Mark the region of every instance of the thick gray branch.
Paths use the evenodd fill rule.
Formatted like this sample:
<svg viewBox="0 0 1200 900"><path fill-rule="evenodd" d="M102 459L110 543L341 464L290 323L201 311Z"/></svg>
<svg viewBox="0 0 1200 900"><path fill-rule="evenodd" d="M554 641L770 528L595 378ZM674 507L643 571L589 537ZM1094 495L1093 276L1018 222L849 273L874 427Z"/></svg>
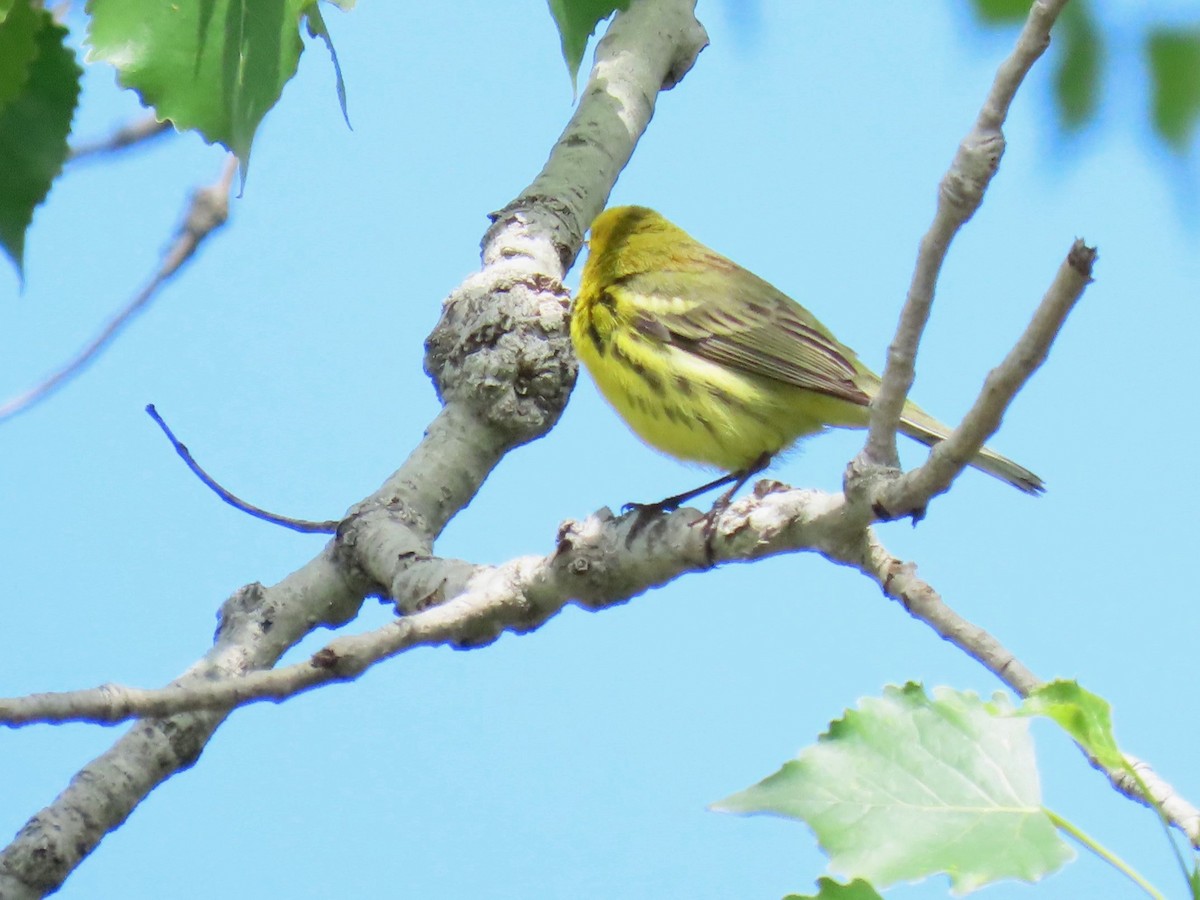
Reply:
<svg viewBox="0 0 1200 900"><path fill-rule="evenodd" d="M31 818L0 856L0 897L11 900L42 896L53 891L106 834L120 825L147 794L172 775L193 765L226 711L206 711L141 722L103 754L86 765L51 804ZM362 587L346 583L342 569L328 547L320 556L269 590L255 583L242 588L223 604L213 648L177 681L182 684L233 675L271 664L300 636L320 625L340 625L356 612Z"/></svg>
<svg viewBox="0 0 1200 900"><path fill-rule="evenodd" d="M446 302L442 319L427 343L427 366L445 406L407 462L374 494L351 509L337 536L317 558L274 587L245 587L224 605L215 647L178 680L179 685L226 678L273 666L283 652L317 627L340 625L354 617L366 595L387 593L408 609L428 603L429 572L421 564L449 519L469 502L491 470L508 450L543 434L557 421L574 380L575 363L566 332L566 295L560 283L593 214L603 207L616 177L650 119L657 93L684 73L705 43L704 31L693 18L694 0L634 0L627 12L617 16L597 54L597 63L574 118L536 181L496 218L484 241L484 271L466 281ZM58 888L74 867L162 781L193 763L227 712L219 709L144 721L76 775L65 791L26 825L0 856L0 895L7 900L42 896ZM411 566L422 574L411 583L404 576ZM397 414L390 405L380 418ZM460 569L450 565L450 581Z"/></svg>

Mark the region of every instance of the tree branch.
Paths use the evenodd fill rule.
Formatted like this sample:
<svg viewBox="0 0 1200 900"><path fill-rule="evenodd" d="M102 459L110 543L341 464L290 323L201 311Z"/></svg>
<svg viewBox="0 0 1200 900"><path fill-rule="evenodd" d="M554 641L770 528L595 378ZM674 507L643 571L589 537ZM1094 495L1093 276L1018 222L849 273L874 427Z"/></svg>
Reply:
<svg viewBox="0 0 1200 900"><path fill-rule="evenodd" d="M172 123L168 120L159 121L153 113L142 118L126 124L116 129L113 133L102 139L76 144L70 148L68 162L74 162L105 154L112 154L132 148L173 131Z"/></svg>
<svg viewBox="0 0 1200 900"><path fill-rule="evenodd" d="M894 599L1024 694L1038 680L989 634L954 614L911 568L890 555L864 525L871 513L845 497L812 491L775 491L766 483L718 516L710 543L696 510L682 509L631 535L633 517L614 519L608 511L562 527L554 552L491 568L431 556L432 543L507 451L546 432L560 415L576 371L566 338L564 275L579 250L584 228L599 209L652 115L655 96L682 76L704 44L703 32L692 16L693 0L636 0L609 28L577 111L535 182L498 213L482 242L483 271L464 282L446 301L441 320L427 342L426 366L445 405L421 443L379 490L352 508L339 533L314 560L273 587L249 584L224 603L213 648L173 684L157 692L108 687L62 695L36 695L0 705L9 723L87 718L98 722L151 714L111 748L83 769L54 803L32 818L0 858L0 896L24 899L55 890L106 833L119 826L151 789L193 763L233 705L279 699L327 682L352 679L372 665L415 645L483 646L507 631L534 630L570 602L601 610L689 572L709 567L708 551L727 562L807 548L870 575ZM1004 142L998 131L1016 88L1037 55L1019 42L942 186L938 217L926 240L888 363L864 453L874 462L895 460L894 426L912 380L913 361L948 241L978 205ZM268 671L286 650L318 626L339 627L355 616L365 596L389 595L406 616L373 632L336 639L305 663ZM976 421L969 416L925 474L916 471L904 490L923 490L944 474L1015 393L1009 372L986 386ZM1144 767L1141 771L1157 797L1161 792L1171 820L1195 842L1200 815ZM1063 3L1037 3L1021 39L1046 35ZM979 196L947 233L938 221L974 189ZM985 121L993 124L992 149L970 141Z"/></svg>
<svg viewBox="0 0 1200 900"><path fill-rule="evenodd" d="M208 710L224 717L233 707L263 701L279 701L327 683L353 680L378 663L416 647L445 645L461 649L487 646L506 631L524 634L538 628L572 602L596 611L614 606L687 573L708 569L702 514L688 507L638 530L635 516L614 517L605 509L581 522L564 522L554 551L543 557L522 557L496 567L429 558L424 561L433 568L459 567L454 579L462 590L446 601L363 634L337 638L304 662L268 671L258 670L210 681L179 683L153 691L107 684L91 690L41 694L0 700L0 721L12 726L41 722L89 721L110 724L136 717L161 716ZM855 568L876 582L886 596L901 603L907 612L980 663L1022 697L1043 683L991 634L948 607L934 588L917 576L915 566L891 555L871 529L855 529L843 495L807 490L775 491L764 481L755 495L733 504L716 519L714 552L726 563L801 551L817 551L833 562ZM1128 756L1169 819L1195 845L1200 845L1200 812L1144 762ZM1121 793L1144 804L1143 796L1126 772L1107 770L1091 759Z"/></svg>
<svg viewBox="0 0 1200 900"><path fill-rule="evenodd" d="M428 340L426 364L445 406L403 466L374 494L352 508L339 534L316 558L275 586L248 585L224 603L215 646L175 683L184 684L224 678L272 666L287 649L319 626L337 627L354 617L366 596L387 594L413 610L429 600L425 576L407 579L408 569L424 574L432 542L452 516L469 502L488 473L509 450L546 432L558 418L574 381L575 363L566 331L566 296L560 282L578 251L589 218L603 206L615 179L648 124L658 92L680 79L707 41L693 14L695 0L633 0L626 12L616 15L596 53L596 64L577 111L537 180L500 214L483 239L484 271L470 278L446 300L441 321ZM54 802L33 817L0 856L0 896L19 900L56 890L75 866L161 782L192 764L226 713L217 709L140 722L104 754L84 767Z"/></svg>
<svg viewBox="0 0 1200 900"><path fill-rule="evenodd" d="M915 378L915 360L920 340L929 317L938 278L952 239L979 207L988 186L998 168L1005 144L1002 128L1015 94L1029 71L1049 44L1051 27L1069 0L1036 0L1011 54L999 67L992 86L972 128L960 144L952 164L940 183L935 219L921 241L916 266L893 341L889 347L880 389L873 402L867 438L862 451L852 467L862 475L880 467L899 468L895 436L903 407Z"/></svg>
<svg viewBox="0 0 1200 900"><path fill-rule="evenodd" d="M647 528L637 528L637 516L614 517L605 509L581 522L568 521L561 526L555 550L545 557L521 557L501 566L471 566L461 561L422 557L425 575L455 586L449 599L435 597L434 604L370 632L335 639L305 662L267 671L257 670L208 681L184 680L154 691L107 684L91 690L40 694L0 700L0 722L11 726L43 722L86 721L111 724L137 717L164 716L207 709L227 713L232 707L263 700L278 701L329 682L352 680L377 663L417 646L449 645L462 650L487 645L506 631L526 633L539 627L573 601L596 611L618 604L687 573L709 569L704 528L693 527L703 519L695 509L683 509ZM724 541L721 559L740 561L836 543L840 530L835 519L825 515L841 502L841 496L795 490L784 523L760 495L735 506L717 522L718 530L738 533L737 541Z"/></svg>
<svg viewBox="0 0 1200 900"><path fill-rule="evenodd" d="M236 158L230 155L224 163L221 175L213 184L193 191L187 211L158 270L144 287L105 326L97 336L63 366L26 392L11 398L0 406L0 422L26 411L49 396L89 366L141 310L145 308L163 286L192 258L206 238L221 227L227 221L229 192L237 166Z"/></svg>

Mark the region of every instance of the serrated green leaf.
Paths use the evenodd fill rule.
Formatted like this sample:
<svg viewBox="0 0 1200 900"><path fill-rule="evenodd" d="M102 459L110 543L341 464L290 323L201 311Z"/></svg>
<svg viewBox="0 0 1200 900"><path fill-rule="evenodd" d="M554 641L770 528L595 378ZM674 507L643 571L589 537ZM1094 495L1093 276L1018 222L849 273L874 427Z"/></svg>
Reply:
<svg viewBox="0 0 1200 900"><path fill-rule="evenodd" d="M817 880L818 893L805 895L795 894L787 895L783 900L883 900L871 884L861 879L855 879L849 884L844 885L826 877L822 877Z"/></svg>
<svg viewBox="0 0 1200 900"><path fill-rule="evenodd" d="M1091 755L1108 768L1118 770L1125 768L1125 760L1115 740L1111 719L1111 707L1103 698L1084 689L1075 681L1057 680L1041 686L1028 696L1017 711L1019 715L1038 715L1052 719Z"/></svg>
<svg viewBox="0 0 1200 900"><path fill-rule="evenodd" d="M81 72L72 49L66 45L67 30L55 22L48 11L33 8L28 0L18 0L11 8L2 28L25 28L21 23L32 17L34 48L22 85L0 110L0 243L22 276L25 235L36 207L45 199L68 154L67 140L78 97Z"/></svg>
<svg viewBox="0 0 1200 900"><path fill-rule="evenodd" d="M599 22L612 15L614 11L625 11L628 7L630 0L548 0L550 9L559 31L562 50L574 90L577 83L577 75L589 39Z"/></svg>
<svg viewBox="0 0 1200 900"><path fill-rule="evenodd" d="M42 17L31 6L27 0L10 0L8 9L0 9L0 110L22 93L27 82L30 67L37 54L37 34L41 27Z"/></svg>
<svg viewBox="0 0 1200 900"><path fill-rule="evenodd" d="M720 802L716 808L731 812L776 814L800 819L810 825L830 859L830 870L846 877L862 877L881 887L947 872L957 893L1010 877L1035 882L1074 856L1042 809L1038 775L1028 728L1019 718L993 715L977 696L939 688L931 701L920 685L887 688L882 698L868 698L835 722L813 747L758 784ZM993 703L1009 707L1001 696Z"/></svg>
<svg viewBox="0 0 1200 900"><path fill-rule="evenodd" d="M1151 32L1146 41L1146 51L1152 85L1152 118L1157 131L1173 149L1179 152L1186 151L1195 131L1197 121L1200 117L1200 29L1172 29L1162 28Z"/></svg>
<svg viewBox="0 0 1200 900"><path fill-rule="evenodd" d="M1100 90L1100 73L1103 56L1102 39L1086 4L1072 2L1065 8L1056 28L1055 37L1061 40L1062 45L1054 78L1055 96L1063 125L1069 130L1078 130L1094 117L1099 104Z"/></svg>
<svg viewBox="0 0 1200 900"><path fill-rule="evenodd" d="M120 83L137 91L145 104L153 107L160 119L169 119L180 129L195 129L209 142L220 142L238 156L245 174L255 133L263 117L277 101L286 82L294 76L303 46L299 31L302 12L317 0L196 0L182 3L146 2L142 0L88 0L90 59L108 61L117 68Z"/></svg>
<svg viewBox="0 0 1200 900"><path fill-rule="evenodd" d="M972 6L978 18L985 22L993 24L999 24L1021 22L1027 17L1031 6L1031 0L972 0Z"/></svg>

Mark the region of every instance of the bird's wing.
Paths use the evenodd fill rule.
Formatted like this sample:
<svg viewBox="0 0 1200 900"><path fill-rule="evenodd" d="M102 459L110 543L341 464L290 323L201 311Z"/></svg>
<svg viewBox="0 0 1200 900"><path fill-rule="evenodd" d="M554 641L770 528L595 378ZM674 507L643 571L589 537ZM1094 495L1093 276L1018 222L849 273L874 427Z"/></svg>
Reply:
<svg viewBox="0 0 1200 900"><path fill-rule="evenodd" d="M763 280L721 258L724 267L714 281L713 272L664 271L626 276L608 287L634 315L633 324L647 339L673 344L713 362L862 405L870 402L856 378L863 370L852 351L836 340L809 312Z"/></svg>

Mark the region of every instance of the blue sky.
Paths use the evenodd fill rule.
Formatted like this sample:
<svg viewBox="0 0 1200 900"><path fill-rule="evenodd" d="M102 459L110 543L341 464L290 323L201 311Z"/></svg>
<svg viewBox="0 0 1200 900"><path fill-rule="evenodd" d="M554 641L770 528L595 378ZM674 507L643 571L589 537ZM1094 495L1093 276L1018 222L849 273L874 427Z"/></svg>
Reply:
<svg viewBox="0 0 1200 900"><path fill-rule="evenodd" d="M246 189L226 228L87 374L40 408L0 427L0 491L8 517L0 590L7 598L0 694L169 681L207 648L220 602L246 581L274 582L312 557L323 541L274 528L224 507L186 471L141 409L153 401L212 474L254 503L295 516L333 519L397 468L438 407L420 358L443 297L475 268L486 218L533 179L571 111L571 90L543 1L362 4L350 14L326 13L348 81L352 133L341 122L328 58L315 44L258 136ZM59 897L317 897L385 894L434 898L771 898L809 887L825 864L809 832L790 821L717 815L704 806L769 774L859 698L910 678L990 694L999 683L855 575L807 554L691 576L600 615L571 608L537 632L472 652L418 650L370 671L360 682L234 713L193 769L166 783L70 879ZM1042 677L1073 677L1111 701L1121 742L1197 801L1194 637L1200 632L1191 562L1197 490L1189 451L1200 442L1193 401L1198 276L1191 168L1168 163L1147 132L1135 40L1138 3L1109 7L1118 37L1100 123L1073 140L1056 135L1046 65L1036 68L1008 120L1009 147L983 208L953 245L921 352L914 398L951 422L1021 331L1075 236L1100 246L1097 277L1035 380L1018 398L992 445L1045 477L1049 492L1036 500L969 472L916 529L899 522L879 531L956 609L997 636ZM1013 38L978 31L960 3L823 4L764 1L755 24L733 23L724 4L700 4L713 43L680 87L666 95L611 200L650 205L806 304L872 366L881 366L941 176ZM0 272L0 390L16 393L74 351L151 273L193 185L216 179L223 155L191 134L68 172L37 215L27 248L27 288ZM438 543L438 552L486 563L551 550L561 520L690 488L702 475L641 446L583 378L552 434L510 454ZM1036 726L1046 801L1176 896L1181 886L1151 815L1113 792L1063 738ZM122 729L37 726L0 735L0 832L13 833ZM784 482L834 489L863 435L844 431L812 440L771 470ZM137 114L137 103L98 66L88 70L76 134L98 135ZM1050 897L1134 897L1133 889L1092 858L1081 858L1039 890ZM888 892L902 898L945 896L941 879ZM371 602L348 632L379 626L389 611ZM297 660L329 640L322 631L287 657ZM1028 896L1025 885L1002 885L987 897Z"/></svg>

